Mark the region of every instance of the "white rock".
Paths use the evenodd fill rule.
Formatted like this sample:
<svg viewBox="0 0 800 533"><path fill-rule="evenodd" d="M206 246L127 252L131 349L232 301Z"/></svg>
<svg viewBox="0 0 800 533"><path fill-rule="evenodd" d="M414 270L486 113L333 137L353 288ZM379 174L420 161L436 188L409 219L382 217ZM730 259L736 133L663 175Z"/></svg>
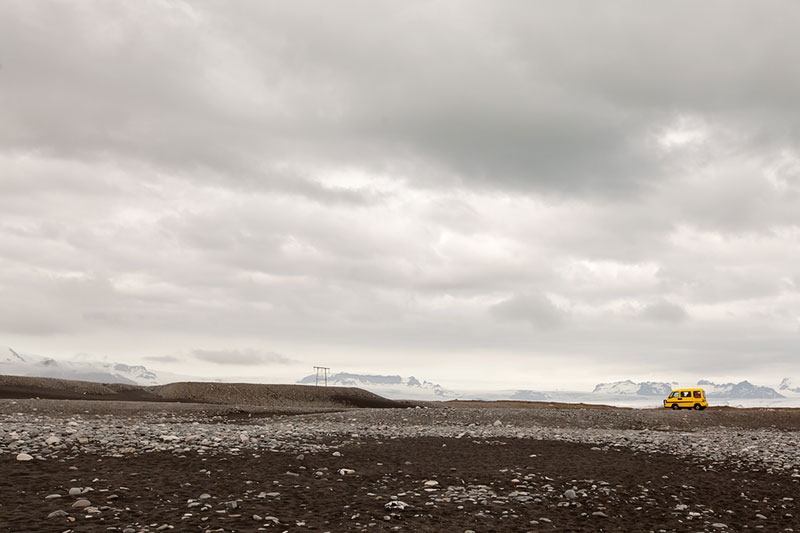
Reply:
<svg viewBox="0 0 800 533"><path fill-rule="evenodd" d="M385 508L391 510L403 510L410 506L409 505L409 504L405 502L399 500L395 501L392 501L385 504Z"/></svg>

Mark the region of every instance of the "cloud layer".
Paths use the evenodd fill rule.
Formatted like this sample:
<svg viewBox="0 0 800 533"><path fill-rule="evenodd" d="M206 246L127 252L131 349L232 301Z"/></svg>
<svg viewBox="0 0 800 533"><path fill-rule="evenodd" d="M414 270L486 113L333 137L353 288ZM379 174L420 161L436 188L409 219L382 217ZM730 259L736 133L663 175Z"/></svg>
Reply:
<svg viewBox="0 0 800 533"><path fill-rule="evenodd" d="M0 129L0 331L10 344L45 353L91 352L131 359L150 357L176 370L216 373L275 367L288 374L314 364L478 382L491 370L497 382L580 382L619 377L776 379L793 371L800 314L800 162L796 94L800 93L798 7L782 3L708 2L644 7L634 2L611 5L449 2L427 5L373 3L215 4L147 1L125 5L9 2L0 5L0 88L4 109Z"/></svg>

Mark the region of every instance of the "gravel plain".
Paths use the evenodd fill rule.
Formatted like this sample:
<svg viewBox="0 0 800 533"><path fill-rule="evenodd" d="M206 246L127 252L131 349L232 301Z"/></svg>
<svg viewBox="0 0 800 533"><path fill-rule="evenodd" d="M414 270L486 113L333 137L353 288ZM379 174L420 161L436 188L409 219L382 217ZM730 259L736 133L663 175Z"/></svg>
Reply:
<svg viewBox="0 0 800 533"><path fill-rule="evenodd" d="M800 493L800 411L766 409L686 411L581 408L532 404L435 404L410 408L310 409L176 403L28 399L0 400L0 531L115 531L129 533L156 531L641 531L800 531L797 503Z"/></svg>

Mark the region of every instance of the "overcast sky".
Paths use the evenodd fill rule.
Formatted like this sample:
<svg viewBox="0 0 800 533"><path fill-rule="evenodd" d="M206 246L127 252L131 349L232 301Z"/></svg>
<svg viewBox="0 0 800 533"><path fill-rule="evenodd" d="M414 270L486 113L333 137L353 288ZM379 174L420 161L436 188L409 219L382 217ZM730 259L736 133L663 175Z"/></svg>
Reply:
<svg viewBox="0 0 800 533"><path fill-rule="evenodd" d="M693 383L702 378L776 384L784 375L800 379L800 30L800 4L793 2L422 2L193 2L165 1L105 2L0 2L0 342L23 352L67 358L80 354L199 376L248 376L263 381L294 381L321 364L335 371L413 375L452 387L587 388L597 382L630 378Z"/></svg>

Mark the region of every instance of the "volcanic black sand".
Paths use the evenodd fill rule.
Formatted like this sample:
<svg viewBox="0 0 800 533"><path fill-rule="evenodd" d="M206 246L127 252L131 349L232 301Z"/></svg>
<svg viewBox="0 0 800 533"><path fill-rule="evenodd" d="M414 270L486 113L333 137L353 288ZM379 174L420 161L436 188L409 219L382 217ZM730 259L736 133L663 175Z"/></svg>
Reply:
<svg viewBox="0 0 800 533"><path fill-rule="evenodd" d="M452 532L583 531L800 531L800 450L800 413L796 410L728 410L686 411L570 408L529 404L460 404L421 408L323 410L309 414L282 408L157 402L18 400L0 400L0 532L307 531L441 531Z"/></svg>
<svg viewBox="0 0 800 533"><path fill-rule="evenodd" d="M69 461L42 461L30 465L3 457L1 482L3 531L120 531L125 524L153 529L172 523L177 531L256 531L265 524L264 517L274 517L279 521L267 529L298 531L400 530L405 531L650 531L703 531L675 507L682 503L704 508L730 531L763 526L758 516L771 504L779 504L781 513L796 515L796 501L782 501L788 495L797 495L797 487L788 476L769 475L761 471L705 470L699 465L667 455L634 453L626 450L592 450L592 446L546 440L509 439L488 444L456 439L422 438L367 442L340 448L341 456L309 455L300 460L291 453L249 454L208 457L162 453L120 458L77 457ZM61 500L44 500L45 495L75 487L94 487L88 497L114 510L73 524L63 519L47 522L42 516L64 506ZM189 501L203 493L211 494L212 509L183 518ZM548 486L560 491L567 487L601 496L563 500L547 498ZM515 502L492 497L492 493L506 494L513 490L544 495L542 501ZM769 530L800 527L798 517L784 516L773 522ZM411 506L399 512L385 509L392 495ZM485 493L472 489L479 498L465 499L471 487L486 487ZM458 492L445 490L447 486L466 487L460 502ZM237 501L237 508L227 511L224 502ZM338 469L351 468L356 474L340 475ZM439 481L429 493L424 481Z"/></svg>

